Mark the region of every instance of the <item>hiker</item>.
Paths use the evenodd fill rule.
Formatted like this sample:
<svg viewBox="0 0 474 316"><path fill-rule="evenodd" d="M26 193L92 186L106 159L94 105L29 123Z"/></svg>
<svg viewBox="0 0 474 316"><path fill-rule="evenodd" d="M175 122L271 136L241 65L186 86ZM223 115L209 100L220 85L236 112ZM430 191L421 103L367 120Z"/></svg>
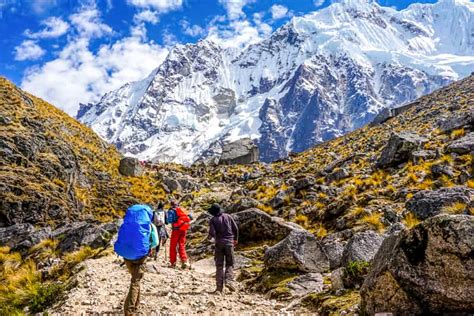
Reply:
<svg viewBox="0 0 474 316"><path fill-rule="evenodd" d="M214 293L222 293L224 289L224 285L232 292L236 292L236 287L234 283L233 267L234 265L234 248L237 244L239 231L236 223L232 217L228 214L223 213L221 207L217 204L213 204L208 210L209 213L214 216L210 219L209 226L209 232L208 239L215 242L215 252L214 256L216 267L216 289ZM225 264L225 274L224 271L224 262Z"/></svg>
<svg viewBox="0 0 474 316"><path fill-rule="evenodd" d="M140 281L144 274L143 270L145 261L147 256L151 255L158 242L157 229L152 223L153 217L153 210L147 205L136 204L128 208L118 233L117 241L115 242L114 249L118 255L123 257L128 270L131 275L131 282L128 294L124 304L124 309L125 315L132 315L138 311L140 300Z"/></svg>
<svg viewBox="0 0 474 316"><path fill-rule="evenodd" d="M163 202L159 202L156 207L156 209L153 214L153 224L156 226L159 240L157 247L154 250L154 259L156 262L158 255L159 251L162 245L164 247L166 243L169 238L169 235L165 225L166 221L166 214L164 210L164 206ZM166 247L165 249L165 261L166 259Z"/></svg>
<svg viewBox="0 0 474 316"><path fill-rule="evenodd" d="M173 200L170 203L171 207L167 214L167 223L172 225L172 229L170 245L170 267L175 268L177 259L177 252L179 252L179 256L182 264L180 268L185 269L190 267L187 256L185 247L186 241L186 237L187 231L190 227L191 216L186 214L184 210L180 207L177 201Z"/></svg>

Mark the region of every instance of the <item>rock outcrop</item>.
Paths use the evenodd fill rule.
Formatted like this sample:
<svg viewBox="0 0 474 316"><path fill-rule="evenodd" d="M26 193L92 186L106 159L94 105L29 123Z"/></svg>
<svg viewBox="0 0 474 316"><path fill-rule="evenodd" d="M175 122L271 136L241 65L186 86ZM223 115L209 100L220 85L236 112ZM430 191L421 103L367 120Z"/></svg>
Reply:
<svg viewBox="0 0 474 316"><path fill-rule="evenodd" d="M349 241L345 247L342 256L341 262L343 267L347 266L350 263L356 261L371 262L377 251L384 239L384 236L377 233L371 230L359 233L356 233Z"/></svg>
<svg viewBox="0 0 474 316"><path fill-rule="evenodd" d="M462 315L471 313L474 309L474 256L474 217L465 215L441 215L429 219L412 229L390 237L384 242L373 261L372 268L361 289L362 302L361 309L366 313L372 315L376 313L390 313L403 315L453 314Z"/></svg>
<svg viewBox="0 0 474 316"><path fill-rule="evenodd" d="M142 175L144 170L140 162L137 158L127 157L124 158L120 160L119 169L120 173L125 176L130 176L135 177L140 176Z"/></svg>
<svg viewBox="0 0 474 316"><path fill-rule="evenodd" d="M244 138L234 142L223 145L222 154L218 163L222 165L243 164L250 164L259 160L259 151L258 146L254 144L252 140L248 138Z"/></svg>
<svg viewBox="0 0 474 316"><path fill-rule="evenodd" d="M313 235L304 230L293 230L288 236L277 244L271 247L266 250L264 259L265 265L268 269L279 269L296 270L304 272L326 272L329 268L329 260L326 254L320 244Z"/></svg>
<svg viewBox="0 0 474 316"><path fill-rule="evenodd" d="M416 193L411 199L406 202L406 208L415 214L416 217L423 220L441 213L445 207L448 207L456 203L464 204L466 207L473 203L474 190L461 186L459 187L443 188L436 190L424 190Z"/></svg>
<svg viewBox="0 0 474 316"><path fill-rule="evenodd" d="M472 132L451 143L447 148L448 152L453 152L459 154L466 154L474 152L474 132Z"/></svg>
<svg viewBox="0 0 474 316"><path fill-rule="evenodd" d="M384 148L378 161L377 162L377 167L382 168L388 167L395 166L401 163L406 162L411 158L411 153L419 148L423 144L427 141L427 139L417 134L409 132L401 132L392 134L387 144Z"/></svg>

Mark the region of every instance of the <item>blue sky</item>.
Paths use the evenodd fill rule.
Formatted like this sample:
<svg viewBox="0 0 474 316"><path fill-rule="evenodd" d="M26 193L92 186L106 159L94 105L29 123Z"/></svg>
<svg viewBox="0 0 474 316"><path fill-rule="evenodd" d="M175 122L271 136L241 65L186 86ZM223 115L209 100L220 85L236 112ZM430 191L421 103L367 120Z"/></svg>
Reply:
<svg viewBox="0 0 474 316"><path fill-rule="evenodd" d="M46 0L0 0L0 74L26 89L74 115L79 103L96 102L101 95L127 82L143 78L162 62L171 47L178 43L192 43L208 36L225 47L232 46L240 48L262 39L294 16L302 15L326 7L337 0L282 0L276 1L262 0ZM403 9L413 2L432 3L436 0L378 0L379 4Z"/></svg>

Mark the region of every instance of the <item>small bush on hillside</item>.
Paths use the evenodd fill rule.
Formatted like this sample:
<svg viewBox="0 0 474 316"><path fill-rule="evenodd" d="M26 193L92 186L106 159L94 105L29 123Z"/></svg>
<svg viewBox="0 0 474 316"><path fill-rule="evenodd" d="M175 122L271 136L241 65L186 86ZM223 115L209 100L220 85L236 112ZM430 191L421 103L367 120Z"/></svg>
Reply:
<svg viewBox="0 0 474 316"><path fill-rule="evenodd" d="M405 216L404 221L405 226L406 226L411 229L412 228L420 223L420 220L415 217L413 213L409 213Z"/></svg>
<svg viewBox="0 0 474 316"><path fill-rule="evenodd" d="M370 266L369 262L364 261L360 261L356 260L358 261L353 261L349 262L345 269L347 274L352 277L358 277L367 273Z"/></svg>
<svg viewBox="0 0 474 316"><path fill-rule="evenodd" d="M456 202L452 204L451 205L443 207L442 211L446 213L453 214L460 214L464 213L467 207L468 206L464 203L460 202Z"/></svg>

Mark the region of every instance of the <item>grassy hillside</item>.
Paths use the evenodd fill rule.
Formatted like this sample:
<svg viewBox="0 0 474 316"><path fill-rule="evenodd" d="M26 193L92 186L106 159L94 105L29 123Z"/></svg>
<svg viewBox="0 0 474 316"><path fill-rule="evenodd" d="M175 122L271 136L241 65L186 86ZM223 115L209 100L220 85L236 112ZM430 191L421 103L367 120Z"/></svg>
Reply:
<svg viewBox="0 0 474 316"><path fill-rule="evenodd" d="M105 143L92 131L52 105L21 90L5 79L0 77L0 149L3 153L0 157L0 181L2 188L0 195L0 226L26 222L37 224L48 224L55 225L66 220L73 220L93 218L104 221L119 216L131 201L135 199L145 202L153 202L164 197L160 184L149 177L135 178L125 178L119 175L118 170L120 155L114 147Z"/></svg>

